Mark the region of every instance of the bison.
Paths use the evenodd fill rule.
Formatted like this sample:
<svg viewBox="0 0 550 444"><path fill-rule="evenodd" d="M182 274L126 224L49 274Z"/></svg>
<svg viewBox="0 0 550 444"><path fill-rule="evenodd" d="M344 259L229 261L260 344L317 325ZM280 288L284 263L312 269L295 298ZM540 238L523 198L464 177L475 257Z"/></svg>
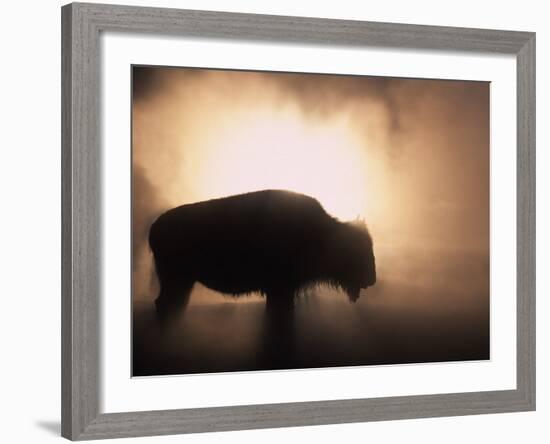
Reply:
<svg viewBox="0 0 550 444"><path fill-rule="evenodd" d="M376 271L372 239L365 225L357 222L341 222L327 213L316 199L305 195L283 190L265 190L178 206L162 214L150 227L149 244L154 256L155 269L160 283L160 293L155 302L158 315L164 318L179 312L186 306L193 284L198 281L212 290L236 296L254 292L265 294L267 310L290 310L295 297L301 290L316 284L326 284L343 289L352 301L358 300L360 289L375 285Z"/></svg>

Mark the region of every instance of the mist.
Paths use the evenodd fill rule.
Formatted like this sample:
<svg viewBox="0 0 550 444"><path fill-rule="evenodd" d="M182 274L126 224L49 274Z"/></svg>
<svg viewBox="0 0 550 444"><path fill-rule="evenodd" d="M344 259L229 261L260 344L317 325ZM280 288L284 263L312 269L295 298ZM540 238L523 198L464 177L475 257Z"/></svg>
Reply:
<svg viewBox="0 0 550 444"><path fill-rule="evenodd" d="M149 312L158 290L147 240L149 225L163 212L178 205L267 188L289 189L316 197L330 214L344 221L359 217L365 220L373 237L379 283L364 292L357 304L350 304L344 296L326 288L303 296L297 303L298 331L316 331L315 340L299 335L300 359L292 365L305 366L489 358L489 82L480 82L174 68L134 67L132 113L132 282L134 307L145 328L151 327ZM235 300L195 284L188 312L180 327L195 339L174 341L171 356L195 356L194 364L183 369L189 372L263 367L255 360L263 300L258 294ZM223 333L241 331L225 351L229 361L220 358L215 366L205 343ZM152 338L137 330L138 343L143 349L154 350ZM312 352L333 343L323 358ZM166 364L163 368L170 373L178 373L179 365ZM435 330L425 328L428 320ZM470 348L460 347L466 339ZM395 344L390 347L390 332ZM210 326L215 319L216 332Z"/></svg>

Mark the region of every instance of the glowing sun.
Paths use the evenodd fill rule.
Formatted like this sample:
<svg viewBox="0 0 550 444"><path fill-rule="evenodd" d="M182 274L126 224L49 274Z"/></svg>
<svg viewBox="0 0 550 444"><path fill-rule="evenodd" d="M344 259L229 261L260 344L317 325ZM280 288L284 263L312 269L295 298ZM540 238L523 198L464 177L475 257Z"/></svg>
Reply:
<svg viewBox="0 0 550 444"><path fill-rule="evenodd" d="M330 214L346 221L364 213L366 206L367 179L366 170L367 161L365 150L344 118L322 121L307 120L290 112L265 111L232 117L230 124L217 128L202 144L200 157L193 163L194 191L198 201L264 189L286 189L316 197Z"/></svg>

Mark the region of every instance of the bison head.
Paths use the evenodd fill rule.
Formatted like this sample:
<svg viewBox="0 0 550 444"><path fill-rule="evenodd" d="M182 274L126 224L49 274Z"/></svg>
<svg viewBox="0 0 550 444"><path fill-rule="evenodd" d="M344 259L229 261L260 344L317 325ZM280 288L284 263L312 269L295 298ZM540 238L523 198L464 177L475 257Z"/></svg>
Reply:
<svg viewBox="0 0 550 444"><path fill-rule="evenodd" d="M330 241L330 251L334 281L345 290L349 297L350 301L354 302L359 298L360 290L372 286L376 283L376 267L372 239L365 224L359 221L344 223L339 223L333 237Z"/></svg>

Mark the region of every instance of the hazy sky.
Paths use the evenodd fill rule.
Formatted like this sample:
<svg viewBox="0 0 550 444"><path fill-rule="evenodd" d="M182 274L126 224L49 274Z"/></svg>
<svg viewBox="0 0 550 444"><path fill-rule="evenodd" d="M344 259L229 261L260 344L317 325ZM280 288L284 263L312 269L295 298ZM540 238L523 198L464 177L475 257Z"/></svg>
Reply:
<svg viewBox="0 0 550 444"><path fill-rule="evenodd" d="M172 68L133 67L133 280L135 297L150 299L156 296L150 292L150 257L146 247L148 225L166 209L186 203L265 188L283 188L305 193L317 198L328 212L342 220L352 219L358 215L364 218L374 239L377 262L387 267L395 255L412 249L420 254L441 250L466 251L488 257L489 241L489 83L478 82L383 78L375 77L231 71Z"/></svg>

